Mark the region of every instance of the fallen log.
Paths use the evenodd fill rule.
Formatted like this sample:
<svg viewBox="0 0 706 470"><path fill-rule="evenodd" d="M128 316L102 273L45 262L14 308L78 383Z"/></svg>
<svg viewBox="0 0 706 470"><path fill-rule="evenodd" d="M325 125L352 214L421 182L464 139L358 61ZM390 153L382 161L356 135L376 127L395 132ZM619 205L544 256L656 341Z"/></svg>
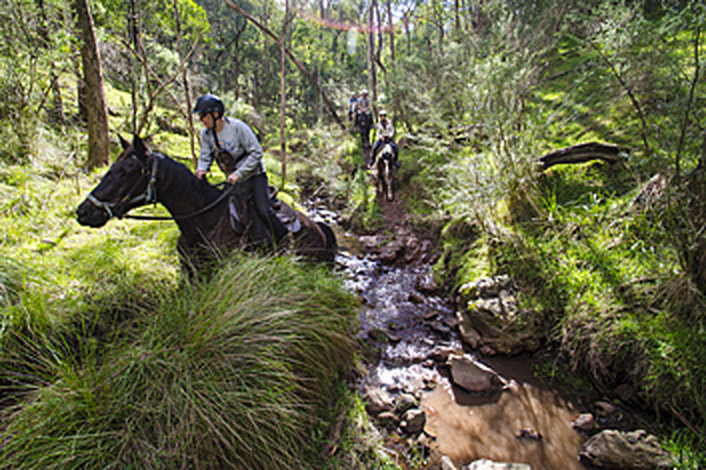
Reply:
<svg viewBox="0 0 706 470"><path fill-rule="evenodd" d="M602 160L611 163L619 162L623 160L622 149L615 145L597 143L596 141L568 147L550 152L539 157L537 160L541 170L545 170L552 166L559 164L575 164L595 160Z"/></svg>

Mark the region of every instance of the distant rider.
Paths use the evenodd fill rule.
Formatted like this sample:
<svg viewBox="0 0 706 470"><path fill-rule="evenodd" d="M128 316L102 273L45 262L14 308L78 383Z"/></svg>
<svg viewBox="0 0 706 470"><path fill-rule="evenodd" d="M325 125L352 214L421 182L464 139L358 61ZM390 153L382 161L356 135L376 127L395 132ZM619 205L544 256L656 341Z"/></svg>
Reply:
<svg viewBox="0 0 706 470"><path fill-rule="evenodd" d="M400 166L398 159L398 148L393 138L395 130L390 120L387 119L387 114L385 110L381 110L379 114L380 119L376 127L376 133L377 139L374 145L373 150L370 167L374 166L377 154L385 143L390 143L393 149L394 157L394 164L398 169Z"/></svg>
<svg viewBox="0 0 706 470"><path fill-rule="evenodd" d="M355 119L356 117L356 113L358 98L357 96L354 92L349 100L348 115L349 122L350 121L354 123L354 127L356 123Z"/></svg>
<svg viewBox="0 0 706 470"><path fill-rule="evenodd" d="M226 182L230 184L238 184L236 191L241 194L252 194L257 212L274 241L279 241L288 233L287 229L275 214L269 195L269 187L263 159L263 150L251 128L241 120L224 116L224 104L220 98L211 94L206 94L198 98L192 113L197 113L205 128L201 132L201 149L196 171L196 176L200 179L206 176L215 158L221 170L227 175ZM270 241L262 238L255 241L261 244Z"/></svg>

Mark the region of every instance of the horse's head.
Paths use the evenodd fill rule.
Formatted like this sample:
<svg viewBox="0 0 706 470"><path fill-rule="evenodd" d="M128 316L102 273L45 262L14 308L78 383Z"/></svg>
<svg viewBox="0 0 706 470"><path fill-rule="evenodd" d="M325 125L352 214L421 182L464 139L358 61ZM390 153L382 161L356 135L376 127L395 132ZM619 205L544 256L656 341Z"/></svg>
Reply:
<svg viewBox="0 0 706 470"><path fill-rule="evenodd" d="M155 167L149 163L150 158L143 142L138 136L134 136L133 143L129 143L120 137L123 151L106 173L98 184L76 210L78 222L82 225L86 225L94 228L103 226L111 217L121 217L131 209L152 202L154 197L153 191Z"/></svg>

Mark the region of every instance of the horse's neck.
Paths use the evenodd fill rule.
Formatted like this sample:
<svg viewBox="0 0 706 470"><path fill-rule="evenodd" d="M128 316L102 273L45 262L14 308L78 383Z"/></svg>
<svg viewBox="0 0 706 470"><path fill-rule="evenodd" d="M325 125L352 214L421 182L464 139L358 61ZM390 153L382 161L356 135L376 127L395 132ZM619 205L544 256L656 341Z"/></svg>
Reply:
<svg viewBox="0 0 706 470"><path fill-rule="evenodd" d="M188 237L199 237L208 232L217 224L222 215L223 207L216 207L204 213L183 219L178 217L196 213L218 198L219 193L216 189L202 183L184 166L166 158L159 168L157 195L159 202L164 205L176 222L183 234Z"/></svg>

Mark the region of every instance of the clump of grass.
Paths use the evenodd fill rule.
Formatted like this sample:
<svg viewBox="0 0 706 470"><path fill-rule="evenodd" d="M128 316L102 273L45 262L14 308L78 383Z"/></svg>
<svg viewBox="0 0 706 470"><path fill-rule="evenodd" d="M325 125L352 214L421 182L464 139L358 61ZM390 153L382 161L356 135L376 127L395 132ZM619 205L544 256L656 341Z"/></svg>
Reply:
<svg viewBox="0 0 706 470"><path fill-rule="evenodd" d="M239 257L228 262L209 280L200 280L163 292L152 311L144 311L133 319L129 334L99 354L86 342L79 362L62 353L61 348L37 350L38 358L54 367L56 380L35 388L24 404L13 407L3 430L2 468L104 468L136 466L146 468L310 468L317 449L312 449L311 430L319 424L320 407L332 398L340 372L348 365L354 348L350 333L353 312L351 299L326 270L300 264L289 258L261 259Z"/></svg>

